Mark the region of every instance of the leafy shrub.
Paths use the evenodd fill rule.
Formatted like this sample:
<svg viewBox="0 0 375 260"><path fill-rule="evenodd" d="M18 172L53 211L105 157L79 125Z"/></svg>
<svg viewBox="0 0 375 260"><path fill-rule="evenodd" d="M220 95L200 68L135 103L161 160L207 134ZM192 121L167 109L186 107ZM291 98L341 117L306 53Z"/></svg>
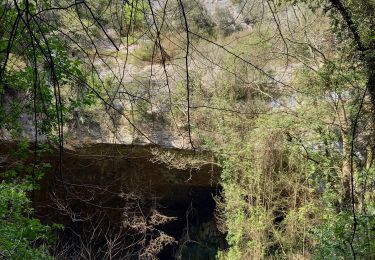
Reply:
<svg viewBox="0 0 375 260"><path fill-rule="evenodd" d="M15 166L1 173L0 174L1 181L0 186L0 258L7 259L52 259L48 250L53 243L53 238L51 234L51 227L41 224L39 220L33 217L33 211L28 194L39 187L35 184L43 177L43 170L49 165L45 164L34 165L30 164L23 163L30 155L27 141L23 141L19 145L17 149L12 153Z"/></svg>
<svg viewBox="0 0 375 260"><path fill-rule="evenodd" d="M218 28L221 34L226 37L230 35L236 31L240 30L241 28L236 22L230 11L227 9L222 8L218 7L215 11L214 17L217 22Z"/></svg>
<svg viewBox="0 0 375 260"><path fill-rule="evenodd" d="M353 239L353 213L349 211L338 212L328 211L323 214L323 219L321 224L311 230L313 239L314 237L318 243L314 251L314 259L345 259L352 256L352 250L350 244L352 244L357 258L362 259L372 259L375 255L375 231L370 228L375 226L375 218L373 214L366 215L362 214L357 214L356 219L356 231Z"/></svg>
<svg viewBox="0 0 375 260"><path fill-rule="evenodd" d="M144 42L140 43L132 55L137 59L141 61L151 62L153 61L153 57L158 53L158 50L153 41L144 41Z"/></svg>

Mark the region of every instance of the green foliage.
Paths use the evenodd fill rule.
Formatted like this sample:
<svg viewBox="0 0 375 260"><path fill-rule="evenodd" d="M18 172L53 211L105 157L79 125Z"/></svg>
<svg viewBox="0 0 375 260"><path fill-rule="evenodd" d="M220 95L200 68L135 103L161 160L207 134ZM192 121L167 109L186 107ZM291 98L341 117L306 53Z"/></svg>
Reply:
<svg viewBox="0 0 375 260"><path fill-rule="evenodd" d="M345 135L349 135L350 122L342 121L344 110L348 117L354 118L358 109L357 99L361 89L351 87L351 82L356 82L358 87L366 83L363 73L348 67L344 75L335 69L346 64L338 63L323 65L319 75L305 70L297 71L293 84L299 89L294 96L298 104L293 111L297 114L266 114L255 119L232 118L228 117L217 121L217 129L226 140L209 140L210 144L222 159L222 179L224 200L220 206L223 227L227 232L227 240L230 246L228 251L221 252L219 256L224 259L245 259L294 258L303 257L321 259L325 257L336 259L345 259L352 254L351 243L357 256L361 258L371 258L374 246L373 239L374 233L371 227L374 220L373 206L370 198L375 190L362 181L362 189L357 191L367 198L361 205L366 205L366 213L357 209L356 218L357 224L353 242L353 213L348 209L342 178L347 156L336 146L340 143L345 147ZM373 179L371 172L356 165L355 182L360 182L364 175L367 180ZM332 120L340 120L340 127L346 129L343 133L329 123ZM357 127L366 132L366 124L364 119ZM234 98L232 102L246 102L246 100ZM331 104L342 102L339 109ZM252 129L248 129L245 125L252 125Z"/></svg>
<svg viewBox="0 0 375 260"><path fill-rule="evenodd" d="M239 111L243 113L221 113L214 110L201 115L204 126L198 130L205 143L220 159L222 170L223 199L218 203L218 218L221 229L226 232L229 249L219 253L218 257L224 259L346 259L352 257L351 243L357 257L364 259L372 257L374 231L370 228L374 217L372 201L374 190L369 183L373 178L371 171L365 168L366 153L364 147L372 144L371 111L367 104L360 108L360 101L366 87L368 76L366 69L353 59L356 55L352 47L341 41L335 48L326 49L328 59L319 62L315 72L310 66L302 66L294 70L286 88L269 84L265 75L229 55L214 54L226 71L215 75L214 81L219 87L209 89L205 102L213 107ZM230 48L253 64L263 64L257 57L268 60L268 54L279 48L284 48L271 36L269 41L263 24L258 24L260 37L254 31L247 43L244 38L240 43L230 43ZM353 238L353 213L351 209L348 166L350 159L350 142L355 119L358 136L354 140L354 152L362 156L353 158L353 177L356 184L355 192L356 231ZM301 55L307 64L312 57L310 49L306 46L288 44L288 51ZM303 37L290 20L288 26L294 33L289 36L304 42ZM318 35L328 27L322 22L309 29ZM272 56L270 60L276 68L283 67L283 58ZM318 14L307 12L303 13L314 20ZM269 70L270 76L278 72ZM362 112L357 119L359 108ZM289 33L283 31L284 38Z"/></svg>
<svg viewBox="0 0 375 260"><path fill-rule="evenodd" d="M46 1L16 1L12 3L2 3L1 8L6 7L6 11L1 9L1 25L0 64L1 70L0 93L1 97L0 118L1 131L19 145L9 153L1 170L0 181L0 259L51 259L50 249L55 243L51 227L44 225L34 217L30 199L31 193L39 188L39 183L46 170L50 167L48 163L42 163L40 156L47 153L50 145L61 141L61 135L57 134L63 125L69 100L64 97L76 80L83 78L81 62L71 59L64 42L58 35L58 31L48 24L26 18L37 13L37 8L48 9L51 5ZM81 101L71 101L72 106L88 105L92 103L92 94ZM16 23L18 8L21 10L22 18ZM34 147L29 147L30 140L39 141ZM39 144L40 139L48 140L46 144ZM52 18L43 16L44 19L51 19L50 24L53 24ZM17 26L12 35L13 26Z"/></svg>
<svg viewBox="0 0 375 260"><path fill-rule="evenodd" d="M344 211L339 213L326 210L325 213L321 212L322 216L322 221L319 226L311 229L312 235L319 243L314 250L314 259L322 259L326 258L331 259L346 259L350 254L350 244L353 238L353 217L352 212L346 212ZM360 259L370 259L374 257L375 248L374 239L374 232L372 232L370 227L375 225L375 218L372 212L369 215L359 214L356 217L357 224L356 229L356 235L353 242L353 247L356 253L356 256Z"/></svg>
<svg viewBox="0 0 375 260"><path fill-rule="evenodd" d="M206 8L200 1L193 1L181 0L184 8L185 14L190 31L197 34L207 37L215 37L216 25ZM185 31L185 22L181 7L178 1L170 1L168 4L168 10L172 15L173 24L175 27L170 28L166 28L167 32L172 29L176 29L180 31ZM193 38L195 36L190 36Z"/></svg>
<svg viewBox="0 0 375 260"><path fill-rule="evenodd" d="M312 191L309 186L300 184L302 180L306 179L306 166L299 147L282 140L278 132L270 133L264 128L259 133L252 132L251 137L241 144L237 143L226 147L223 153L228 154L236 153L235 157L231 156L223 158L223 171L222 175L225 200L223 205L222 214L227 232L227 240L230 246L228 251L220 253L223 259L257 259L298 257L304 247L306 252L310 246L306 239L306 232L311 224L310 217L316 210L312 202Z"/></svg>
<svg viewBox="0 0 375 260"><path fill-rule="evenodd" d="M141 43L137 48L133 54L134 56L135 57L140 60L143 61L151 62L156 57L159 52L159 50L156 46L154 42L148 41Z"/></svg>
<svg viewBox="0 0 375 260"><path fill-rule="evenodd" d="M217 20L218 28L221 34L225 37L226 37L237 31L241 29L241 28L236 22L236 21L229 10L224 8L218 7L215 11L215 19Z"/></svg>
<svg viewBox="0 0 375 260"><path fill-rule="evenodd" d="M55 241L51 233L51 227L41 224L39 220L33 217L33 211L29 197L29 193L38 188L38 182L43 176L45 170L50 166L47 164L29 164L25 163L32 153L26 140L21 142L10 154L13 162L13 167L0 173L0 177L1 181L0 186L0 256L5 259L52 259L48 251L50 246ZM45 148L37 151L44 152Z"/></svg>
<svg viewBox="0 0 375 260"><path fill-rule="evenodd" d="M138 30L145 26L145 19L146 13L148 13L150 9L148 1L130 0L130 1L126 1L123 8L124 9L125 17L124 15L126 29L127 28L138 29Z"/></svg>
<svg viewBox="0 0 375 260"><path fill-rule="evenodd" d="M33 188L31 184L27 182L23 183L8 183L3 180L0 186L0 214L1 218L0 235L0 255L6 259L51 259L48 252L48 247L47 243L51 242L50 237L50 228L41 224L39 220L31 217L32 211L30 207L30 202L27 193L31 191ZM9 172L7 174L11 176Z"/></svg>
<svg viewBox="0 0 375 260"><path fill-rule="evenodd" d="M195 33L206 36L213 37L215 33L215 24L211 17L208 13L205 7L199 2L185 1L181 1L183 2L185 11L187 16L189 27L189 29ZM181 16L180 20L182 18L182 14ZM183 22L180 23L183 24Z"/></svg>

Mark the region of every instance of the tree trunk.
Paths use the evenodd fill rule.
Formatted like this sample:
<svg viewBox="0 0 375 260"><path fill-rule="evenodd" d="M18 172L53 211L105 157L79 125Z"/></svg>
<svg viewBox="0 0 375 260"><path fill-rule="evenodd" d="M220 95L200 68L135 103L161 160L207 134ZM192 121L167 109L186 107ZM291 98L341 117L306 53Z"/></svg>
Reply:
<svg viewBox="0 0 375 260"><path fill-rule="evenodd" d="M342 205L345 207L349 207L351 202L351 181L350 152L350 141L348 137L348 136L343 133L342 132L343 144L343 151L342 172L341 181L343 190L342 191Z"/></svg>
<svg viewBox="0 0 375 260"><path fill-rule="evenodd" d="M366 53L366 61L368 73L368 77L367 88L369 92L371 100L372 108L373 112L372 119L374 126L375 124L375 40L372 40L369 50Z"/></svg>

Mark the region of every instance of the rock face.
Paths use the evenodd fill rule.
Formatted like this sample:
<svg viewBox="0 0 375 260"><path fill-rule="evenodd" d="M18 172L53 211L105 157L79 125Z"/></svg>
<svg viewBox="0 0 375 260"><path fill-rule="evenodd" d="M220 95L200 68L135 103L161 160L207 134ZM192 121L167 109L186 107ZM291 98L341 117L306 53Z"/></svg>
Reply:
<svg viewBox="0 0 375 260"><path fill-rule="evenodd" d="M103 54L88 61L81 57L86 65L95 67L97 82L91 86L99 91L103 100L99 100L89 108L77 108L64 118L64 141L67 146L82 146L90 144L112 144L143 145L156 144L167 148L192 149L191 138L197 148L200 141L194 130L190 137L187 129L189 123L191 128L197 127L193 118L187 123L187 106L185 80L185 68L182 58L185 51L184 40L173 39L176 43L165 42L163 47L166 52L177 52L176 57L172 57L163 64L159 61L140 60L138 56L143 56L138 53L143 45L153 47L154 39L150 39L145 36L141 37L134 43L128 44L111 28L106 28L111 36L118 44L118 51L106 37L95 39L98 49ZM217 10L225 10L233 23L229 26L239 26L242 30L252 29L243 22L242 5L241 1L221 0L200 0L203 8L207 9L208 16L214 20L218 18ZM212 83L220 67L207 68L207 60L192 51L190 70L192 75L197 72L202 73L201 85L206 87ZM76 100L83 97L88 90L83 86L75 86L71 89L62 89L62 99L64 106L69 107L69 100ZM22 131L22 137L26 137L32 141L35 137L35 129L32 114L22 114L20 120ZM7 140L12 140L10 133L0 128L0 139ZM17 93L26 97L19 97L20 103L27 97L27 93ZM200 102L192 101L191 106L200 107ZM45 141L45 136L39 135L38 140ZM155 6L161 6L162 1L155 1ZM215 56L215 50L208 49L202 52L212 52ZM251 0L245 2L250 5Z"/></svg>
<svg viewBox="0 0 375 260"><path fill-rule="evenodd" d="M57 154L44 159L54 162L53 171L46 175L41 184L41 190L34 193L33 199L36 215L46 223L64 223L65 229L60 235L62 251L69 244L80 247L77 241L86 240L90 237L95 236L95 241L89 242L98 247L105 247L103 234L95 232L95 227L121 233L123 245L130 246L126 253L134 256L143 254L142 247L146 247L152 243L152 238L162 234L172 237L176 242L165 247L157 256L161 259L170 259L179 256L205 256L205 259L213 259L219 247L225 245L223 234L217 230L214 216L215 204L214 197L219 193L218 180L218 167L208 164L201 164L199 168L179 167L175 168L165 163L157 162L150 151L151 147L100 144L89 146L71 151L65 150L61 159L62 163L61 174L59 170L60 159ZM167 152L182 161L194 155L186 151L168 150ZM140 218L146 226L144 230L133 229L135 220L139 224ZM167 221L153 224L155 212ZM70 254L74 255L78 248L71 249ZM143 243L136 244L137 239L144 239ZM208 157L201 153L200 158Z"/></svg>

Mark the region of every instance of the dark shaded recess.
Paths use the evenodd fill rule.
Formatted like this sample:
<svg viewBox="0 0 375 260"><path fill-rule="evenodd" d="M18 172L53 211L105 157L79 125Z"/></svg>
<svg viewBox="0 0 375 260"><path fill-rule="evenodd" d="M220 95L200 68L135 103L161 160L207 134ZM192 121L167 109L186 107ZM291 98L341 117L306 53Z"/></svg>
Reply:
<svg viewBox="0 0 375 260"><path fill-rule="evenodd" d="M182 170L169 168L166 164L152 163L149 147L141 146L107 145L95 145L88 147L63 152L61 172L59 172L59 158L58 153L51 156L44 156L43 160L52 162L53 166L51 171L46 175L41 184L41 190L34 192L33 199L36 216L46 223L61 223L66 227L59 235L60 251L69 244L72 256L83 243L89 241L97 251L99 259L107 249L104 234L120 234L121 246L115 259L136 259L142 247L135 243L140 237L134 230L124 227L123 221L137 215L149 217L154 207L162 214L176 219L164 224L154 227L177 239L178 243L168 246L158 255L159 259L174 259L178 256L182 259L213 259L219 248L225 248L225 236L217 230L214 216L215 202L213 198L221 191L218 185L218 177L219 169L210 165L203 166L199 169L192 169ZM156 235L158 231L150 231L147 235L147 240ZM190 152L174 150L175 153L186 154ZM93 235L95 225L100 227ZM128 211L128 215L123 214Z"/></svg>

